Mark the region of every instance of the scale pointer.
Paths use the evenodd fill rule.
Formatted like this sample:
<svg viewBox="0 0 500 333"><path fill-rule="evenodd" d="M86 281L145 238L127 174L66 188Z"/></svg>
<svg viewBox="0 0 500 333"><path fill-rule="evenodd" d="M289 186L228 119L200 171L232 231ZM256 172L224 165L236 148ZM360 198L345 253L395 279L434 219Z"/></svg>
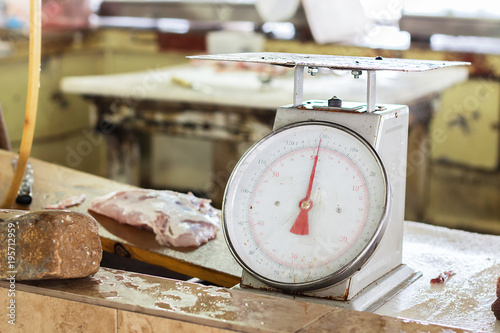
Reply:
<svg viewBox="0 0 500 333"><path fill-rule="evenodd" d="M314 181L319 154L319 151L321 143L321 138L320 138L314 162L309 181L307 192L305 198L299 202L299 207L300 211L290 231L292 233L299 235L309 235L309 230L308 213L314 204L310 198L312 190L312 186Z"/></svg>

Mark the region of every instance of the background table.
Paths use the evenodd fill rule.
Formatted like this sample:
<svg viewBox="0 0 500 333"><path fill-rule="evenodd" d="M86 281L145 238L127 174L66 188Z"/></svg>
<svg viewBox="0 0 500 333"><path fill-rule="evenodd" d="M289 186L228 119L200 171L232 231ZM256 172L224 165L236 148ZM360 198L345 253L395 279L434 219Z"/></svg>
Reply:
<svg viewBox="0 0 500 333"><path fill-rule="evenodd" d="M212 199L217 207L221 206L225 184L235 163L249 146L271 130L276 109L280 106L291 104L293 93L293 69L283 69L277 66L261 65L243 69L237 64L218 66L211 62L203 62L131 73L91 76L67 77L62 80L60 86L62 93L82 95L91 102L91 111L97 128L102 124L113 124L115 130L105 135L108 148L107 170L109 178L137 185L151 187L174 187L180 190L200 191ZM426 126L434 111L441 93L448 88L467 79L468 73L465 66L418 73L380 71L377 75L377 103L404 104L410 107L410 146L418 150L427 133ZM304 75L304 100L315 99L325 100L335 95L345 101L366 103L366 72L356 79L347 71L321 70L316 76ZM174 162L168 158L168 154L176 151L173 145L140 144L139 138L161 135L189 140L196 143L191 146L190 156L212 150L208 163L190 162L194 165L178 167L182 171L189 167L193 175L207 175L204 180L185 189L178 181L181 171L175 173ZM425 181L426 155L408 181L408 195L413 197L413 207L406 207L411 219L419 219L423 209L425 191L422 185ZM140 164L137 155L149 162ZM157 165L171 165L167 171ZM162 172L170 174L169 178L163 176ZM145 170L144 165L150 165L150 170Z"/></svg>

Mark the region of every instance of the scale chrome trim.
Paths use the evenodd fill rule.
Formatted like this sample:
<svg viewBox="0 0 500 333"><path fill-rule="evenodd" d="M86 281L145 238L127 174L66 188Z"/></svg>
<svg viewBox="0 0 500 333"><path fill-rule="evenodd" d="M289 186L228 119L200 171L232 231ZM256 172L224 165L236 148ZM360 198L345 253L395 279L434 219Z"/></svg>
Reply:
<svg viewBox="0 0 500 333"><path fill-rule="evenodd" d="M253 52L251 53L241 53L187 56L190 59L205 60L247 62L254 63L261 63L291 67L299 66L316 67L322 67L331 69L360 70L381 70L411 72L418 72L437 69L446 67L470 65L470 62L450 61L437 61L394 58L370 57L360 57L329 55L303 54L293 53L269 52Z"/></svg>
<svg viewBox="0 0 500 333"><path fill-rule="evenodd" d="M343 281L357 272L365 265L376 250L383 236L389 222L391 207L391 190L386 170L380 157L368 141L356 132L344 126L332 122L322 121L303 121L287 125L271 132L252 145L239 160L232 172L226 186L223 198L222 206L223 234L230 251L233 256L243 269L257 279L272 287L291 292L319 290L334 285ZM236 251L228 235L228 219L226 216L226 206L228 191L238 170L245 160L247 156L251 154L259 147L261 143L273 136L284 131L300 126L307 126L309 125L316 125L331 126L351 135L365 145L376 161L382 171L383 180L385 187L385 202L383 208L383 213L378 225L372 237L363 250L350 262L341 269L323 278L311 281L299 283L286 283L272 280L255 272L240 257Z"/></svg>

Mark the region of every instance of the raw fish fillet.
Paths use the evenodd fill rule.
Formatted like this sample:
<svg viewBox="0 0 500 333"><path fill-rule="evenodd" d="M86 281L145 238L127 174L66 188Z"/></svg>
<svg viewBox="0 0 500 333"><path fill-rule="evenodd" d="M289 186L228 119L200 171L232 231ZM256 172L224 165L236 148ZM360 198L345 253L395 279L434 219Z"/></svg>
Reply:
<svg viewBox="0 0 500 333"><path fill-rule="evenodd" d="M121 223L143 228L153 231L159 244L177 247L197 247L216 237L220 220L218 211L210 205L210 200L198 198L191 193L186 194L165 190L156 190L138 189L136 190L119 191L94 199L91 203L89 209L98 213L114 219Z"/></svg>

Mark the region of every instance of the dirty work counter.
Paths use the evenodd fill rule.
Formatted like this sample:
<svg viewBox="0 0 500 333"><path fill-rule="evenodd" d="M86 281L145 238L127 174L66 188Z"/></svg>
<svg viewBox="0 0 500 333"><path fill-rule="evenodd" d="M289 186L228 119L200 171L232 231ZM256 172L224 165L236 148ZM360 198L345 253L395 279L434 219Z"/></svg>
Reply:
<svg viewBox="0 0 500 333"><path fill-rule="evenodd" d="M102 268L92 277L80 279L59 281L55 280L17 283L16 300L17 307L15 328L9 325L4 317L0 322L0 332L67 332L71 331L88 332L206 332L213 333L234 331L243 332L391 332L464 332L458 329L446 329L440 326L422 324L417 322L350 310L345 310L322 305L253 294L246 291L207 286ZM1 297L0 307L6 310L8 297ZM0 293L5 294L7 282L0 282Z"/></svg>
<svg viewBox="0 0 500 333"><path fill-rule="evenodd" d="M293 69L285 69L274 66L264 66L242 69L236 65L220 67L204 63L148 70L143 72L93 76L67 77L62 80L60 86L62 93L81 95L90 100L96 128L102 123L114 125L117 130L105 135L108 145L113 153L108 156L108 174L110 178L131 184L139 184L140 166L136 157L141 148L135 135L142 134L160 134L187 139L209 141L217 155L206 168L198 168L200 173L212 167L214 177L210 180L214 195L210 196L216 206L220 208L225 182L229 174L226 166L237 161L243 152L240 147L247 147L270 131L276 108L292 103L293 89ZM415 123L426 123L433 110L432 104L442 91L467 79L467 68L456 67L418 73L386 72L382 71L377 74L377 103L408 104L411 110L410 131ZM345 101L366 102L366 74L355 80L348 71L339 72L321 71L314 77L306 74L304 80L304 99L328 99L335 95ZM152 184L157 180L149 172L143 172L141 181ZM203 191L207 182L202 182L199 189ZM171 187L170 183L160 185ZM218 179L224 174L226 179ZM269 70L276 71L270 75Z"/></svg>
<svg viewBox="0 0 500 333"><path fill-rule="evenodd" d="M422 277L401 292L372 314L342 310L323 305L254 294L244 290L229 290L224 288L238 283L241 270L228 251L221 234L214 240L196 250L184 252L157 246L152 233L136 229L99 216L95 216L100 225L99 231L105 251L114 252L114 244L119 243L135 258L214 283L222 287L207 286L103 268L94 277L70 280L39 281L17 284L18 323L27 331L30 325L47 325L47 331L84 327L86 331L108 331L118 328L119 332L148 331L171 328L176 331L199 331L201 326L210 326L213 333L225 330L260 331L314 332L335 327L344 332L352 327L364 332L368 328L376 332L402 331L413 332L421 331L442 332L442 328L417 324L410 321L420 321L484 332L500 332L500 322L495 319L490 307L495 298L496 279L500 276L500 236L477 234L406 221L403 248L403 262L423 273ZM86 193L87 201L71 210L85 212L92 198L116 190L130 188L129 186L48 163L32 159L35 176L34 201L30 209L35 210L69 196ZM0 193L5 193L13 173L11 165L13 154L0 150ZM444 285L432 286L429 280L450 269L455 273ZM0 289L0 308L6 308L6 289ZM6 331L6 320L1 319L0 332ZM7 282L1 282L0 287L7 288Z"/></svg>

